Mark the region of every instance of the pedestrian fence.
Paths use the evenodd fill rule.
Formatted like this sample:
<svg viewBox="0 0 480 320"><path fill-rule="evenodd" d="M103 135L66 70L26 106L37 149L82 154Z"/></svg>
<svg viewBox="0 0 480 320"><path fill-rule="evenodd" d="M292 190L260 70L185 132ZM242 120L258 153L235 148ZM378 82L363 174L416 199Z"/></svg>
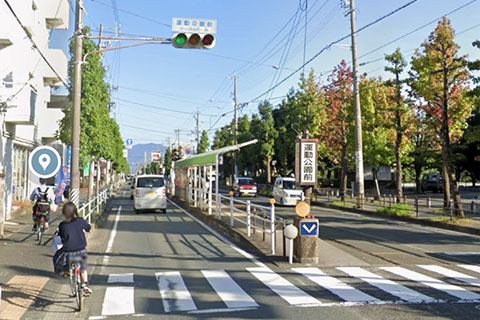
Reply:
<svg viewBox="0 0 480 320"><path fill-rule="evenodd" d="M278 230L283 230L286 224L284 219L275 215L275 205L273 201L268 207L253 203L249 200L246 201L234 198L233 195L228 195L211 193L206 189L190 187L188 193L187 200L190 205L204 210L208 210L209 216L215 212L215 218L226 222L233 228L239 224L245 226L247 236L250 237L258 232L262 233L262 241L270 240L270 250L272 255L276 254L277 241L276 236ZM285 246L282 250L285 252Z"/></svg>
<svg viewBox="0 0 480 320"><path fill-rule="evenodd" d="M442 198L438 198L428 194L411 194L400 197L392 194L383 194L379 197L371 194L367 194L363 197L355 196L348 191L343 198L339 189L323 188L315 191L312 195L312 201L316 202L332 204L346 207L363 209L369 211L385 212L388 213L394 210L400 211L400 215L415 216L416 218L429 219L437 217L450 217L451 220L459 214L462 210L466 218L480 219L480 198L477 196L472 199L462 199L460 206L456 207L453 199L446 201Z"/></svg>
<svg viewBox="0 0 480 320"><path fill-rule="evenodd" d="M80 206L78 212L79 216L83 217L86 221L90 224L92 220L92 216L95 212L99 212L106 206L107 200L113 196L115 192L119 187L121 182L120 181L106 187L99 192L96 196L86 203Z"/></svg>

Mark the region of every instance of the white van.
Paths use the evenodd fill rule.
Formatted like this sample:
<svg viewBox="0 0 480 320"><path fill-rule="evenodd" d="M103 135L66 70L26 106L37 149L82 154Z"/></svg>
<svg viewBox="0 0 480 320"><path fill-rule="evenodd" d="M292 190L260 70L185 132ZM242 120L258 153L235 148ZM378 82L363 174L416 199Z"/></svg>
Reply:
<svg viewBox="0 0 480 320"><path fill-rule="evenodd" d="M296 205L298 201L304 201L304 194L301 188L295 184L295 179L290 177L278 177L275 181L273 190L272 194L274 198L276 203L277 203L281 206L288 205Z"/></svg>
<svg viewBox="0 0 480 320"><path fill-rule="evenodd" d="M167 200L166 191L165 180L163 175L140 175L136 177L134 187L134 209L136 214L146 210L162 210L165 214L167 211Z"/></svg>

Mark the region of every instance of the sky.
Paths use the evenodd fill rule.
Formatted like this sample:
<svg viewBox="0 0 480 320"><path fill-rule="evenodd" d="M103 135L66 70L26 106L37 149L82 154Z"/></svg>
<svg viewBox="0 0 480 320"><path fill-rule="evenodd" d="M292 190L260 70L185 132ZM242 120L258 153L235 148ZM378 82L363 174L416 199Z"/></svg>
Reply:
<svg viewBox="0 0 480 320"><path fill-rule="evenodd" d="M119 123L123 139L132 139L134 145L152 142L163 144L176 139L175 129L180 129L181 145L194 144L195 114L198 110L200 117L200 130L208 130L212 141L215 129L232 121L233 113L233 74L237 75L238 103L249 103L239 115L257 112L258 101L267 99L276 106L290 89L298 84L300 73L295 74L270 92L263 94L303 64L305 53L306 62L332 42L350 33L350 19L340 0L136 0L83 0L86 12L83 23L92 29L92 34L96 35L102 23L105 35L114 35L116 29L121 35L150 36L170 38L173 34L170 27L173 17L217 19L216 46L208 50L174 48L169 44L153 44L104 53L103 62L107 69L107 81L112 87L112 101L116 104L112 114ZM457 34L456 41L460 46L460 54L467 54L470 59L480 59L480 51L470 44L480 38L480 24L477 17L480 10L480 0L419 0L406 8L358 33L357 42L359 73L377 77L390 78L384 71L384 56L399 47L407 61L433 30L438 20L446 14ZM318 80L325 82L332 69L343 59L350 63L351 59L350 42L349 38L326 50L305 67L305 73L313 69ZM412 0L355 0L357 29L406 4ZM67 39L72 33L74 16L72 7L70 21L71 27L68 32L58 32L54 45L65 48ZM103 43L111 47L133 43L130 41ZM305 37L305 14L307 19Z"/></svg>

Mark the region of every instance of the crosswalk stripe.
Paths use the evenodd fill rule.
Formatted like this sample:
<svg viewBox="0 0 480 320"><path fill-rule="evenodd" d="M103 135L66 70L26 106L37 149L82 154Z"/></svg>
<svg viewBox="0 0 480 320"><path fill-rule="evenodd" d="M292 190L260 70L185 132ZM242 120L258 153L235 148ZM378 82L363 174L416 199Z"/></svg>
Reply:
<svg viewBox="0 0 480 320"><path fill-rule="evenodd" d="M270 269L266 267L253 267L251 268L247 268L248 271L272 290L291 305L320 305L321 302L295 286L288 281L277 274Z"/></svg>
<svg viewBox="0 0 480 320"><path fill-rule="evenodd" d="M361 291L354 288L338 279L333 277L326 274L318 268L292 268L292 270L303 275L312 281L323 287L344 300L348 302L378 302L379 300Z"/></svg>
<svg viewBox="0 0 480 320"><path fill-rule="evenodd" d="M187 311L198 310L179 272L175 271L171 272L159 272L155 274L162 299L165 312L180 311Z"/></svg>
<svg viewBox="0 0 480 320"><path fill-rule="evenodd" d="M390 294L399 298L404 301L411 302L432 302L436 300L432 298L402 285L398 284L393 281L384 278L378 275L363 269L359 267L338 267L337 269L353 277L357 278Z"/></svg>
<svg viewBox="0 0 480 320"><path fill-rule="evenodd" d="M441 266L431 265L419 265L419 267L445 276L463 282L467 283L474 286L480 286L480 280L472 276L467 275L463 273L452 270L446 268Z"/></svg>
<svg viewBox="0 0 480 320"><path fill-rule="evenodd" d="M480 299L480 295L473 292L467 290L461 287L446 283L440 280L400 267L381 267L380 269L384 270L388 272L392 273L433 288L459 298L463 300L476 300Z"/></svg>
<svg viewBox="0 0 480 320"><path fill-rule="evenodd" d="M201 272L220 297L229 308L257 307L259 306L224 270L202 270Z"/></svg>
<svg viewBox="0 0 480 320"><path fill-rule="evenodd" d="M457 265L465 269L479 273L480 273L480 266L472 265Z"/></svg>
<svg viewBox="0 0 480 320"><path fill-rule="evenodd" d="M134 286L113 286L107 288L106 291L103 305L102 306L102 316L113 315L122 315L133 314L135 313L134 300ZM125 273L123 274L109 274L108 283L134 283L134 277L133 273Z"/></svg>

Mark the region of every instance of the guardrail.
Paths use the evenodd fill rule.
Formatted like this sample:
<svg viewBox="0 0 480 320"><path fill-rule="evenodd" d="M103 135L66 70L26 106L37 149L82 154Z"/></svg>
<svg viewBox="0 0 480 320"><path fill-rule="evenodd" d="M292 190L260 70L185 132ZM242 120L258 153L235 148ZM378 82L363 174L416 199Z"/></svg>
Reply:
<svg viewBox="0 0 480 320"><path fill-rule="evenodd" d="M109 198L111 198L119 186L120 182L117 182L105 188L97 195L92 199L86 203L81 206L78 211L79 216L83 217L86 221L90 224L92 220L92 214L101 210L106 203Z"/></svg>

